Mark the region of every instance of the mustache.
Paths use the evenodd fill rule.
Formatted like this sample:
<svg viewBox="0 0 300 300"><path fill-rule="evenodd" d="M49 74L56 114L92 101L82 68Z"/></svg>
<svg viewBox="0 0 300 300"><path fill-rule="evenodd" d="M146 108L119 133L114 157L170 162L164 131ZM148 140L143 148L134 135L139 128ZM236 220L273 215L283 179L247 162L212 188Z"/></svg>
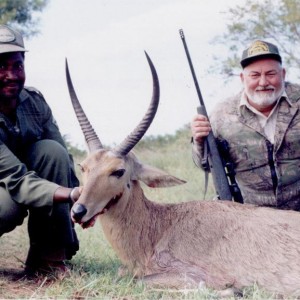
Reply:
<svg viewBox="0 0 300 300"><path fill-rule="evenodd" d="M258 87L254 90L256 91L260 91L271 90L275 90L275 87L271 85L269 85L265 87Z"/></svg>

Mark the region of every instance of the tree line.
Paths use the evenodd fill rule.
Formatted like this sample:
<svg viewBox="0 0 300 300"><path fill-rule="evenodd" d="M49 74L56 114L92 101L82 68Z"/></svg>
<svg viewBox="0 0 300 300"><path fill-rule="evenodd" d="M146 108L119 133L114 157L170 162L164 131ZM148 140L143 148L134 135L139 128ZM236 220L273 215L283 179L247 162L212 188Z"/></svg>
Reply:
<svg viewBox="0 0 300 300"><path fill-rule="evenodd" d="M225 57L218 55L215 56L215 64L210 68L212 72L218 74L222 73L227 78L238 74L240 55L245 46L255 39L268 39L279 46L286 67L292 68L298 78L300 78L300 58L299 54L300 44L300 0L248 0L241 4L231 7L223 13L227 21L227 26L225 32L218 36L212 39L212 44L223 45L228 50ZM5 24L12 25L26 36L33 36L39 32L39 23L42 12L47 6L50 0L0 0L0 23ZM199 4L203 0L198 0Z"/></svg>

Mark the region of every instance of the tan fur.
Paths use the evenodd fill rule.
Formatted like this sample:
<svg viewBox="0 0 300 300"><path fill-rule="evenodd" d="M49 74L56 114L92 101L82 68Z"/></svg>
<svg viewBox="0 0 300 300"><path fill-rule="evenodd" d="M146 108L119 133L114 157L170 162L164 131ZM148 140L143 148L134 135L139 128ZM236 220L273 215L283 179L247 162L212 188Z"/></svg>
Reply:
<svg viewBox="0 0 300 300"><path fill-rule="evenodd" d="M248 205L243 205L227 201L196 201L177 204L160 204L147 200L138 181L141 180L151 186L167 186L184 183L178 179L159 170L142 165L131 153L124 158L118 157L108 150L100 150L92 154L82 163L83 173L83 191L76 205L82 204L88 211L80 222L86 222L102 211L113 197L122 193L122 198L99 217L106 236L119 257L132 273L151 286L170 288L198 287L204 285L218 290L230 287L239 289L256 284L270 292L292 296L300 295L300 213L291 211L285 211ZM112 172L119 169L127 170L121 178L111 177Z"/></svg>

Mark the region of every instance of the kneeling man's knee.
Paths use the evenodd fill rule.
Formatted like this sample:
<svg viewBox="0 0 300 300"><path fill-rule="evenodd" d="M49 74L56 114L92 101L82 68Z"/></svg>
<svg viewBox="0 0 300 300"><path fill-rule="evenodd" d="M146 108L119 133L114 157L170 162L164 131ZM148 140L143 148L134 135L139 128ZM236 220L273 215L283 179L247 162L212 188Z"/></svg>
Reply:
<svg viewBox="0 0 300 300"><path fill-rule="evenodd" d="M0 236L4 233L12 231L15 227L22 224L24 219L27 215L27 213L26 209L19 204L12 200L8 193L3 189L1 187L0 192L0 199L1 197L0 206Z"/></svg>
<svg viewBox="0 0 300 300"><path fill-rule="evenodd" d="M40 177L64 186L69 186L70 178L71 178L70 159L67 150L61 145L57 142L53 140L42 140L33 144L30 148L28 152L27 160L26 164L29 170L35 170Z"/></svg>

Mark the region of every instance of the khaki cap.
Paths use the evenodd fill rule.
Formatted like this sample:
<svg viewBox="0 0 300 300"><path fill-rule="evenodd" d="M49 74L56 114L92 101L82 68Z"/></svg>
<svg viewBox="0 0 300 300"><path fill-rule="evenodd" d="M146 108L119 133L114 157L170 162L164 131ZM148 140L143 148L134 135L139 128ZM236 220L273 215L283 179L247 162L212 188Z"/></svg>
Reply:
<svg viewBox="0 0 300 300"><path fill-rule="evenodd" d="M248 65L257 60L264 58L272 58L280 62L281 64L282 60L278 49L276 45L264 41L258 40L254 42L248 47L248 48L243 51L241 62L240 62L242 67L244 68Z"/></svg>
<svg viewBox="0 0 300 300"><path fill-rule="evenodd" d="M28 51L24 48L24 44L23 39L21 34L13 29L5 25L0 25L0 54L11 52L24 52Z"/></svg>

